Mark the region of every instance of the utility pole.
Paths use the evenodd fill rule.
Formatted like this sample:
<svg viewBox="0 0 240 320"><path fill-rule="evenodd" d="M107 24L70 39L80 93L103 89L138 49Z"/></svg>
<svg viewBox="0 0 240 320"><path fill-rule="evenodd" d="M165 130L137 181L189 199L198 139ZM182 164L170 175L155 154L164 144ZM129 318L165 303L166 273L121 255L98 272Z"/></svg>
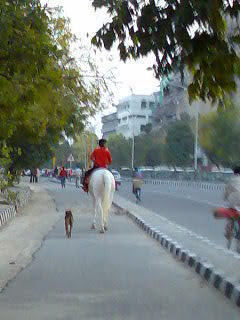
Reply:
<svg viewBox="0 0 240 320"><path fill-rule="evenodd" d="M196 117L195 121L196 119L195 126L195 135L194 152L194 169L196 175L197 172L197 164L198 148L198 125L199 115L198 104L196 107Z"/></svg>
<svg viewBox="0 0 240 320"><path fill-rule="evenodd" d="M133 128L132 141L132 172L134 168L134 147L135 143L134 136L134 130Z"/></svg>
<svg viewBox="0 0 240 320"><path fill-rule="evenodd" d="M84 154L85 168L85 173L87 170L87 137L85 132L84 135Z"/></svg>

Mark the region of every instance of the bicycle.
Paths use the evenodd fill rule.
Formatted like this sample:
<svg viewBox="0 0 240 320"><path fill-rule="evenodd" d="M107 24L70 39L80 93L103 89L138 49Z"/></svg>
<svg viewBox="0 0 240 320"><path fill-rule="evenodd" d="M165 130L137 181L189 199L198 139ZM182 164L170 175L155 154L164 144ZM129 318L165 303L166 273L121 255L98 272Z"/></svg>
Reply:
<svg viewBox="0 0 240 320"><path fill-rule="evenodd" d="M136 202L137 203L141 201L141 189L140 188L136 188L135 190Z"/></svg>

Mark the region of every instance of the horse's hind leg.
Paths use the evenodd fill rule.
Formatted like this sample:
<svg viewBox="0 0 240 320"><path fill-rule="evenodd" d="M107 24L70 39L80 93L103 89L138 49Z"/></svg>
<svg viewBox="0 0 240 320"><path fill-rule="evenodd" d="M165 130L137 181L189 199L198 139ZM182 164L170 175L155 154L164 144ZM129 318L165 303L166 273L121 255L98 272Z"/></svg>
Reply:
<svg viewBox="0 0 240 320"><path fill-rule="evenodd" d="M105 233L104 222L104 215L102 206L101 201L102 200L98 200L96 204L96 208L101 215L101 220L100 233Z"/></svg>
<svg viewBox="0 0 240 320"><path fill-rule="evenodd" d="M70 225L69 238L71 238L72 230L73 225L73 221L71 217L70 221Z"/></svg>
<svg viewBox="0 0 240 320"><path fill-rule="evenodd" d="M108 227L107 228L108 222L108 218L110 209L112 204L113 198L113 193L115 192L111 191L109 199L109 204L108 208L105 209L105 212L103 212L104 218L103 216L104 222L104 230L107 231Z"/></svg>
<svg viewBox="0 0 240 320"><path fill-rule="evenodd" d="M65 220L65 229L67 238L69 238L68 229L68 225L66 217Z"/></svg>
<svg viewBox="0 0 240 320"><path fill-rule="evenodd" d="M95 230L96 228L96 212L97 214L96 201L94 197L93 198L93 219L92 221L91 230Z"/></svg>

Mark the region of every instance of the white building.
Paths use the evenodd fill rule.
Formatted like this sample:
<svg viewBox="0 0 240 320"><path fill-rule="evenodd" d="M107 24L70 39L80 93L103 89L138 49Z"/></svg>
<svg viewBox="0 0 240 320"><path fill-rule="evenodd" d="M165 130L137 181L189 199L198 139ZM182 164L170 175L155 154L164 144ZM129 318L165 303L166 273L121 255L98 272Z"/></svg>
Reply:
<svg viewBox="0 0 240 320"><path fill-rule="evenodd" d="M120 100L117 106L117 111L118 125L116 131L117 133L121 133L124 137L128 138L133 136L138 136L144 129L147 124L152 123L152 112L155 108L155 101L153 95L134 95L134 94L130 96Z"/></svg>
<svg viewBox="0 0 240 320"><path fill-rule="evenodd" d="M102 137L104 138L108 138L109 136L110 135L116 133L116 130L118 125L117 112L104 116L102 116Z"/></svg>

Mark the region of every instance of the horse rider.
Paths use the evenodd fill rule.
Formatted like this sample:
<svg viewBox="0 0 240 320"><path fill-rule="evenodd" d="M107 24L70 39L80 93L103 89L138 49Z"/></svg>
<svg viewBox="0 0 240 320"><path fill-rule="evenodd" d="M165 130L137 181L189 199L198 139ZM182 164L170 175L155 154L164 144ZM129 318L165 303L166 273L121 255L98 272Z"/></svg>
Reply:
<svg viewBox="0 0 240 320"><path fill-rule="evenodd" d="M233 176L225 187L224 198L225 201L228 201L229 205L229 208L219 208L214 210L214 214L216 218L231 218L236 219L240 218L240 166L236 166L233 170L234 172L234 176Z"/></svg>
<svg viewBox="0 0 240 320"><path fill-rule="evenodd" d="M106 146L107 140L105 139L100 139L99 142L99 146L94 149L90 157L90 158L93 162L93 168L89 169L85 174L83 181L83 185L82 187L83 191L88 192L88 185L90 176L93 171L97 168L107 168L108 165L112 163L112 158L111 154L109 150Z"/></svg>
<svg viewBox="0 0 240 320"><path fill-rule="evenodd" d="M229 219L230 224L227 224L225 230L225 236L229 241L233 236L233 231L235 231L237 238L237 250L240 254L240 197L240 166L236 166L233 170L234 171L234 175L225 187L224 198L225 201L228 201L229 207L227 208L220 208L214 209L214 218L222 218Z"/></svg>
<svg viewBox="0 0 240 320"><path fill-rule="evenodd" d="M138 168L135 168L135 171L133 172L132 183L132 191L133 193L136 197L138 201L141 201L141 188L143 181L143 177L141 173Z"/></svg>

